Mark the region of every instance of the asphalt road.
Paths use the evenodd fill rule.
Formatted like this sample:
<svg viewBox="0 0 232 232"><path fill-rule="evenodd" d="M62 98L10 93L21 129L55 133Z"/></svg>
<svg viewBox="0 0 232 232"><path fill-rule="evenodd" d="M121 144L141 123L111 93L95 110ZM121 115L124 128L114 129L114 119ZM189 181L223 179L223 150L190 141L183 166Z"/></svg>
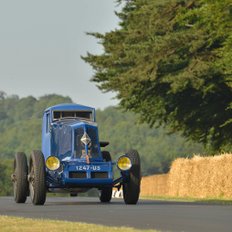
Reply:
<svg viewBox="0 0 232 232"><path fill-rule="evenodd" d="M13 197L0 197L0 215L8 215L33 218L37 218L54 219L71 221L92 223L113 226L125 226L144 229L157 229L163 231L208 232L232 232L232 205L212 205L204 203L174 202L162 201L140 200L137 205L125 205L122 199L113 199L111 204L101 204L97 198L80 198L76 197L72 198L61 198L63 197L47 198L45 206L36 206L32 205L29 197L26 204L17 204L13 201Z"/></svg>

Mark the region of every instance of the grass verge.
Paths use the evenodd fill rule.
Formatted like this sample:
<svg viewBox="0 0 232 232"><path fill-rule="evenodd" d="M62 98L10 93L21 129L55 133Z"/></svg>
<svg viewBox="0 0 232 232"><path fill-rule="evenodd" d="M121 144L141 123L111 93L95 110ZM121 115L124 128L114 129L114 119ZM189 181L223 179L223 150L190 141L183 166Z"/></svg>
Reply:
<svg viewBox="0 0 232 232"><path fill-rule="evenodd" d="M185 202L190 202L207 203L213 204L228 205L232 205L232 199L218 198L195 198L181 197L157 196L140 196L140 199L147 200L159 200L168 201Z"/></svg>
<svg viewBox="0 0 232 232"><path fill-rule="evenodd" d="M66 232L75 231L82 232L103 232L107 231L116 232L159 232L155 230L139 230L127 227L111 227L92 224L72 222L65 221L51 220L37 219L33 219L18 217L0 216L0 224L1 232L32 232L30 231L37 232L55 232L59 231Z"/></svg>

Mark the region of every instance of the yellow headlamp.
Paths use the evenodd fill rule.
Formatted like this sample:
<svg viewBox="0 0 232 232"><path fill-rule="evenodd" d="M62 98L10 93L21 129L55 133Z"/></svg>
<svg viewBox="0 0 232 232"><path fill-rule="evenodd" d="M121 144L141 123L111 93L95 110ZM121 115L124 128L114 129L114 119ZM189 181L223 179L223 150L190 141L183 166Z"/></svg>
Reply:
<svg viewBox="0 0 232 232"><path fill-rule="evenodd" d="M53 171L58 169L60 166L60 162L58 158L54 156L51 156L47 158L46 163L46 167L51 170Z"/></svg>
<svg viewBox="0 0 232 232"><path fill-rule="evenodd" d="M126 156L123 156L119 157L117 164L118 168L122 171L126 171L130 169L132 166L131 160Z"/></svg>

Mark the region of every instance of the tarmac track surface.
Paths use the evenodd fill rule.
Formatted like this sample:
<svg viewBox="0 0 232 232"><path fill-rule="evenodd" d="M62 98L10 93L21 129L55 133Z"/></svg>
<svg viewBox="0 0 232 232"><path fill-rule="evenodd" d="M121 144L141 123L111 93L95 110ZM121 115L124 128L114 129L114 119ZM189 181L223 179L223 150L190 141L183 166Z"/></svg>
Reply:
<svg viewBox="0 0 232 232"><path fill-rule="evenodd" d="M112 226L125 226L143 229L155 229L163 231L208 232L232 232L232 205L215 205L203 203L178 202L162 201L140 200L137 205L125 205L122 199L113 199L110 204L101 204L97 198L59 197L48 198L44 206L33 206L29 198L28 199L26 204L16 204L13 199L13 197L0 197L0 215L20 216L21 217L51 219L91 223Z"/></svg>

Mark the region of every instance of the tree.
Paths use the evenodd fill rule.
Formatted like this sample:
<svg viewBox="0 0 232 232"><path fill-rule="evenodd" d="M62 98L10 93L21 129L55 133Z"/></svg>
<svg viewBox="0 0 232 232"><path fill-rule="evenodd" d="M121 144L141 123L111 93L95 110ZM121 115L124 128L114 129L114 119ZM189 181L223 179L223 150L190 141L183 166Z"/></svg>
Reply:
<svg viewBox="0 0 232 232"><path fill-rule="evenodd" d="M133 111L139 114L142 120L153 126L166 125L173 131L181 131L185 137L202 142L213 150L231 149L232 123L232 10L231 0L168 0L164 1L150 0L135 0L125 1L121 0L124 6L121 12L117 14L121 21L120 28L105 34L89 33L99 39L104 48L104 53L100 55L88 54L83 59L91 65L95 71L93 80L102 91L115 91L122 107L127 110Z"/></svg>
<svg viewBox="0 0 232 232"><path fill-rule="evenodd" d="M5 99L6 95L6 93L5 92L0 90L0 98L1 100Z"/></svg>
<svg viewBox="0 0 232 232"><path fill-rule="evenodd" d="M106 147L111 153L114 160L127 151L133 148L138 150L141 156L142 167L144 175L150 174L167 172L171 161L177 157L184 156L182 157L190 156L194 153L202 153L203 149L199 144L187 142L177 133L171 136L167 136L163 128L157 129L153 128L149 128L147 124L136 124L137 118L133 113L125 112L113 107L109 107L104 110L97 110L97 120L99 128L99 132L100 140L106 141L110 141L110 146ZM7 164L5 159L13 159L16 151L23 151L29 156L33 149L41 150L41 131L42 115L45 108L54 104L67 102L71 102L70 98L52 94L43 96L38 99L31 96L23 98L6 96L4 100L0 100L0 115L6 115L0 121L0 156L2 163L0 161L0 172L8 170L9 174L4 174L4 176L9 177L12 171L12 161ZM2 185L5 185L5 181L9 183L9 178L3 178L0 184L0 190Z"/></svg>
<svg viewBox="0 0 232 232"><path fill-rule="evenodd" d="M163 128L151 128L146 124L137 124L138 119L136 115L132 113L123 111L113 107L108 107L102 111L97 109L97 121L99 128L99 138L103 141L109 141L110 145L106 149L111 153L113 160L117 160L118 157L130 149L134 149L138 150L141 157L142 171L142 175L148 175L156 173L164 173L169 170L171 162L178 157L190 157L194 154L201 154L204 152L202 147L200 144L189 142L177 133L168 136L166 132Z"/></svg>
<svg viewBox="0 0 232 232"><path fill-rule="evenodd" d="M0 158L5 157L10 158L14 157L15 152L20 151L26 152L28 156L31 152L31 151L36 149L40 149L41 145L41 132L42 118L43 112L47 107L58 104L63 103L70 103L72 102L71 98L53 94L43 96L38 99L31 96L23 98L19 98L17 95L9 96L8 97L5 93L4 98L0 99Z"/></svg>
<svg viewBox="0 0 232 232"><path fill-rule="evenodd" d="M13 160L2 160L1 158L0 163L0 177L1 175L0 184L0 196L12 195L13 192L12 187L12 183L10 179L11 173L12 175L13 170L12 166Z"/></svg>

